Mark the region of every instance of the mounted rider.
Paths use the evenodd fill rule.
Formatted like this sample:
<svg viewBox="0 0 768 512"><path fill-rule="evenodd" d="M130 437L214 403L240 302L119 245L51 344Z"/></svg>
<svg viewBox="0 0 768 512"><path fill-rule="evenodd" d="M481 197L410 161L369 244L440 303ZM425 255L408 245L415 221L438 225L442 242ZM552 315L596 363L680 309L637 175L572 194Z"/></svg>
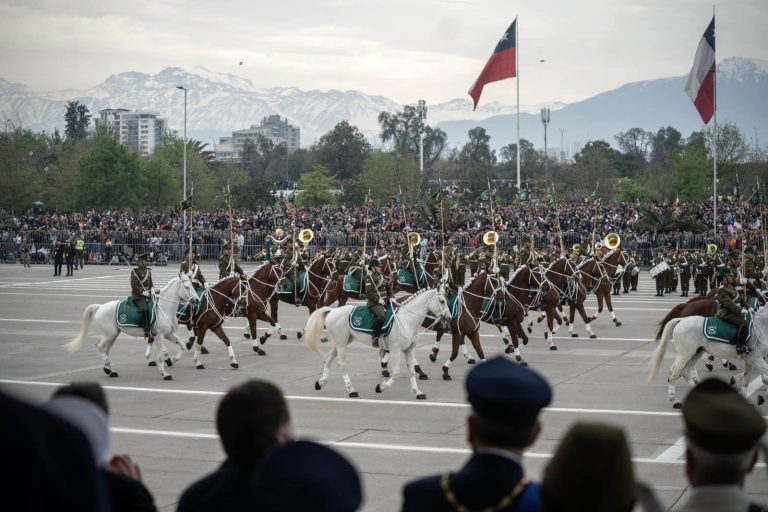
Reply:
<svg viewBox="0 0 768 512"><path fill-rule="evenodd" d="M744 300L734 287L733 283L735 276L729 267L723 267L718 272L717 276L722 279L721 285L718 289L717 296L717 300L720 304L720 308L715 317L738 327L736 339L736 348L737 354L747 354L748 350L746 346L747 329L744 318L748 311L748 306Z"/></svg>
<svg viewBox="0 0 768 512"><path fill-rule="evenodd" d="M494 247L491 245L486 246L484 251L484 255L478 262L478 272L484 271L488 274L496 274L497 268L494 259Z"/></svg>
<svg viewBox="0 0 768 512"><path fill-rule="evenodd" d="M238 263L236 258L232 254L232 248L230 243L225 243L222 249L222 254L218 260L219 266L219 279L223 279L232 275L237 275L241 278L245 276L245 273Z"/></svg>
<svg viewBox="0 0 768 512"><path fill-rule="evenodd" d="M137 265L131 272L131 297L134 303L140 312L140 325L144 330L144 336L148 339L151 335L149 320L149 314L147 304L153 290L153 283L151 271L149 267L149 253L146 252L139 255Z"/></svg>
<svg viewBox="0 0 768 512"><path fill-rule="evenodd" d="M386 315L385 307L393 296L390 281L383 276L381 263L378 259L372 258L369 262L368 266L371 271L366 278L365 283L365 293L367 301L367 306L376 318L373 325L372 344L373 348L379 348L379 340Z"/></svg>
<svg viewBox="0 0 768 512"><path fill-rule="evenodd" d="M208 286L199 266L196 262L196 249L189 247L185 253L185 258L180 267L179 276L186 275L190 280L195 290L199 294L199 290L205 290ZM190 327L194 327L195 323L195 317L194 312L195 306L189 303L188 307L189 309L188 313L190 321Z"/></svg>
<svg viewBox="0 0 768 512"><path fill-rule="evenodd" d="M290 281L294 288L298 285L298 276L300 271L304 271L306 262L302 251L297 242L292 242L287 245L284 254L284 258L281 265L285 278Z"/></svg>

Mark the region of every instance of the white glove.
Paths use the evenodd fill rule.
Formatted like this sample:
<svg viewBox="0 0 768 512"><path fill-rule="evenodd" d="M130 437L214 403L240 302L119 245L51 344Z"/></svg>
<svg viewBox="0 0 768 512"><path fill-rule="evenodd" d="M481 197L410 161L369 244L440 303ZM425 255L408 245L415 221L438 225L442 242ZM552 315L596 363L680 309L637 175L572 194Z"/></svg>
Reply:
<svg viewBox="0 0 768 512"><path fill-rule="evenodd" d="M742 308L740 313L743 315L746 315L748 312L748 310L743 308Z"/></svg>
<svg viewBox="0 0 768 512"><path fill-rule="evenodd" d="M148 291L144 291L140 294L146 298L149 298L150 296L150 292Z"/></svg>
<svg viewBox="0 0 768 512"><path fill-rule="evenodd" d="M383 306L386 306L386 299L382 297L382 298L379 299L379 303Z"/></svg>
<svg viewBox="0 0 768 512"><path fill-rule="evenodd" d="M747 283L747 279L745 277L741 277L739 281L739 282L741 285L745 285Z"/></svg>
<svg viewBox="0 0 768 512"><path fill-rule="evenodd" d="M206 282L204 286L206 290L211 288L211 284L208 282Z"/></svg>
<svg viewBox="0 0 768 512"><path fill-rule="evenodd" d="M154 291L155 294L158 295L160 294L160 289L158 288L157 287Z"/></svg>

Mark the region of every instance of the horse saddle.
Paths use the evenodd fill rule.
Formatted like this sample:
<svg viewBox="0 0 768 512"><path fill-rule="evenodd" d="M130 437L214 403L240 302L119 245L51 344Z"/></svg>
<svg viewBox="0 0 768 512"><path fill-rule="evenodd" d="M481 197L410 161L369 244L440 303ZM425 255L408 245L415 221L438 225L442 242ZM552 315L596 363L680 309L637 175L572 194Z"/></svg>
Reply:
<svg viewBox="0 0 768 512"><path fill-rule="evenodd" d="M715 317L707 317L704 322L703 327L703 334L708 340L713 341L731 344L735 344L739 327L728 322ZM747 341L751 338L752 330L752 320L749 315L745 315L747 334L745 341Z"/></svg>
<svg viewBox="0 0 768 512"><path fill-rule="evenodd" d="M482 318L491 318L495 322L499 322L502 318L504 313L503 308L503 303L500 305L494 300L490 297L484 297L480 313Z"/></svg>
<svg viewBox="0 0 768 512"><path fill-rule="evenodd" d="M283 285L278 286L277 293L280 294L294 294L294 289L296 285L292 279L293 272L289 272L285 274L285 280ZM307 287L308 277L306 270L300 270L296 272L299 285L296 293L302 297L305 292Z"/></svg>
<svg viewBox="0 0 768 512"><path fill-rule="evenodd" d="M374 322L376 321L376 317L370 309L366 306L356 306L349 317L349 325L352 330L372 334ZM394 315L394 310L391 305L387 305L386 310L386 314L384 323L382 327L382 336L387 336L390 332L392 327Z"/></svg>
<svg viewBox="0 0 768 512"><path fill-rule="evenodd" d="M410 268L404 268L398 269L397 276L397 282L399 285L422 288L427 285L426 274L422 266L417 263L416 268L418 276L418 285L413 272Z"/></svg>
<svg viewBox="0 0 768 512"><path fill-rule="evenodd" d="M205 292L204 288L195 287L196 294L199 300L194 309L193 313L193 317L197 317L202 303L202 298ZM180 302L177 308L177 317L188 317L188 304Z"/></svg>
<svg viewBox="0 0 768 512"><path fill-rule="evenodd" d="M131 297L129 297L119 302L115 315L115 321L119 327L141 327L141 313ZM149 315L149 323L152 327L156 320L156 314L157 302L152 295L147 301L147 308Z"/></svg>
<svg viewBox="0 0 768 512"><path fill-rule="evenodd" d="M344 276L343 285L343 290L348 293L363 294L364 283L360 278L353 274L349 274Z"/></svg>

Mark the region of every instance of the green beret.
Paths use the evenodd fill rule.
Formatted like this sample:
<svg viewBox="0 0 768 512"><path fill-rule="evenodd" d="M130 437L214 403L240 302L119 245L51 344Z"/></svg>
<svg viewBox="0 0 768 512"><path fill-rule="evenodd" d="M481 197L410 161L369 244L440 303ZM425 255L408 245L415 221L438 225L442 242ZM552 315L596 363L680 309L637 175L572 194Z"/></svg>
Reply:
<svg viewBox="0 0 768 512"><path fill-rule="evenodd" d="M548 511L587 510L598 512L630 511L635 501L636 485L629 447L623 430L606 424L594 423L575 423L565 435L545 471L541 486L542 508Z"/></svg>
<svg viewBox="0 0 768 512"><path fill-rule="evenodd" d="M150 254L147 252L145 252L138 255L138 260L149 260L150 258Z"/></svg>
<svg viewBox="0 0 768 512"><path fill-rule="evenodd" d="M380 261L379 260L375 258L371 258L368 263L369 268L373 268L381 265Z"/></svg>
<svg viewBox="0 0 768 512"><path fill-rule="evenodd" d="M718 272L717 277L733 276L734 275L730 268L728 267L722 267Z"/></svg>
<svg viewBox="0 0 768 512"><path fill-rule="evenodd" d="M766 424L756 408L725 382L712 378L704 381L693 389L688 395L682 407L682 412L688 439L701 448L710 452L722 454L732 454L743 453L753 449L766 430Z"/></svg>

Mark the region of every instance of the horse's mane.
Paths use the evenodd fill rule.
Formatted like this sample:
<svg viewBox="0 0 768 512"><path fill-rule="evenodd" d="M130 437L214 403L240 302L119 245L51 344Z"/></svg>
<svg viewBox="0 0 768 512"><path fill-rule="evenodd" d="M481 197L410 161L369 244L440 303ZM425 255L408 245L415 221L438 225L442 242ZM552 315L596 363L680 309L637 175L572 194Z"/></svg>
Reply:
<svg viewBox="0 0 768 512"><path fill-rule="evenodd" d="M527 264L523 264L515 270L510 276L509 278L509 282L512 282L515 278L519 274L526 268L529 268Z"/></svg>
<svg viewBox="0 0 768 512"><path fill-rule="evenodd" d="M265 261L264 261L260 264L251 272L250 277L255 276L256 273L260 271L263 267L272 262L269 260Z"/></svg>
<svg viewBox="0 0 768 512"><path fill-rule="evenodd" d="M595 257L589 257L576 265L576 269L579 270L589 262L592 261L597 261L593 258Z"/></svg>
<svg viewBox="0 0 768 512"><path fill-rule="evenodd" d="M566 257L566 256L561 255L561 256L550 263L546 270L548 271L552 269L556 264L562 260L568 259Z"/></svg>
<svg viewBox="0 0 768 512"><path fill-rule="evenodd" d="M480 274L487 274L484 270L482 271L477 273L473 276L470 279L467 283L467 284L462 288L467 289L479 278Z"/></svg>
<svg viewBox="0 0 768 512"><path fill-rule="evenodd" d="M432 288L422 288L415 293L410 296L402 302L400 302L400 306L405 305L411 302L417 297L423 296L431 290L435 290Z"/></svg>

